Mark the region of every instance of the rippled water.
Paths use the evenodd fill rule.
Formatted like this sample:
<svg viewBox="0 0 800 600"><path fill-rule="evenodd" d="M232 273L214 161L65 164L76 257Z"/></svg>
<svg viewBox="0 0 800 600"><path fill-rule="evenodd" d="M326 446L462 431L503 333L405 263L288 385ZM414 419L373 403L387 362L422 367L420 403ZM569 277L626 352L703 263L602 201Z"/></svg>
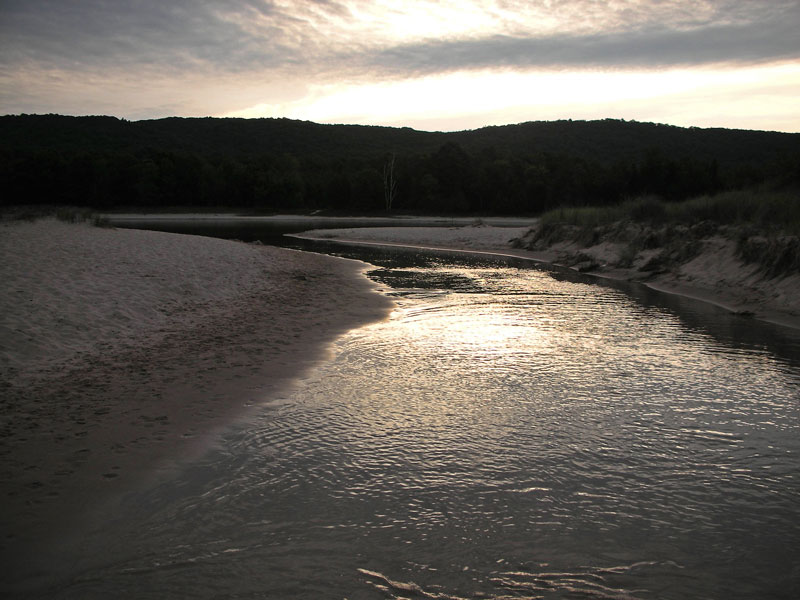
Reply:
<svg viewBox="0 0 800 600"><path fill-rule="evenodd" d="M226 434L217 448L169 482L127 499L125 516L86 542L87 559L61 596L91 597L392 598L796 598L800 582L800 336L690 303L684 311L616 289L504 263L425 259L416 267L391 262L371 274L394 294L399 306L388 321L353 331L338 342L334 359L315 370L291 396L270 400L253 420Z"/></svg>

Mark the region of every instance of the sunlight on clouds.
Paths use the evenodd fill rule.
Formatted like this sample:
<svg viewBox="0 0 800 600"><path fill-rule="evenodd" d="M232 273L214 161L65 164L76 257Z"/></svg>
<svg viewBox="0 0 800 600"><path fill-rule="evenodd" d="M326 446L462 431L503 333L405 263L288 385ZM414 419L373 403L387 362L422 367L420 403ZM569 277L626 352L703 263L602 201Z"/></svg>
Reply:
<svg viewBox="0 0 800 600"><path fill-rule="evenodd" d="M525 2L520 3L504 1L420 0L399 3L389 0L375 0L370 2L358 1L344 2L350 16L346 23L337 23L336 27L343 26L362 35L361 42L367 45L379 46L398 41L453 38L467 38L475 36L553 30L562 25L563 14L556 17L545 8Z"/></svg>
<svg viewBox="0 0 800 600"><path fill-rule="evenodd" d="M261 12L250 10L220 14L221 18L235 23L245 31L254 36L285 37L288 41L300 35L306 43L323 46L332 41L344 41L364 47L383 47L401 42L428 40L465 39L500 35L519 36L600 31L607 28L616 29L675 20L697 22L708 17L713 10L709 4L683 1L654 6L640 0L622 0L611 3L598 3L594 0L555 0L535 3L519 0L416 0L399 3L392 0L345 0L317 3L297 2L293 0L277 0L270 4L270 10ZM287 17L281 29L274 28L274 18L279 14ZM316 31L317 39L299 32Z"/></svg>
<svg viewBox="0 0 800 600"><path fill-rule="evenodd" d="M723 11L717 3L682 0L666 3L655 3L644 0L621 0L599 3L594 0L548 0L544 2L531 2L527 0L417 0L400 3L390 0L344 0L336 5L346 7L347 20L335 20L337 28L344 27L363 36L361 41L367 45L380 45L387 42L495 35L524 35L612 30L670 22L690 27L709 20L716 20L727 15L732 18L734 11ZM330 22L330 15L318 11L314 19L321 30L326 29L322 17Z"/></svg>
<svg viewBox="0 0 800 600"><path fill-rule="evenodd" d="M470 3L446 1L433 3L429 2L398 3L384 0L375 2L352 9L355 16L374 36L398 40L414 38L435 38L482 31L492 27L492 19L481 7Z"/></svg>
<svg viewBox="0 0 800 600"><path fill-rule="evenodd" d="M269 11L220 12L221 19L234 23L249 34L255 36L284 38L289 44L300 39L306 44L310 43L323 46L338 42L367 47L380 47L400 41L442 38L495 32L501 29L504 22L500 11L487 7L486 3L420 0L400 3L386 0L343 0L339 2L302 3L291 0L276 0ZM282 15L281 27L275 28L276 15ZM309 35L310 30L316 32L317 37Z"/></svg>
<svg viewBox="0 0 800 600"><path fill-rule="evenodd" d="M771 109L782 130L798 130L800 123L788 123L797 117L797 109L779 98L796 98L800 89L800 65L788 64L737 69L678 69L660 72L600 71L576 72L462 72L416 79L369 84L324 84L312 86L310 94L300 101L259 105L224 115L245 117L280 116L326 123L344 123L404 125L420 128L460 129L530 120L569 118L626 118L702 126L753 127L748 115L770 116L763 114Z"/></svg>

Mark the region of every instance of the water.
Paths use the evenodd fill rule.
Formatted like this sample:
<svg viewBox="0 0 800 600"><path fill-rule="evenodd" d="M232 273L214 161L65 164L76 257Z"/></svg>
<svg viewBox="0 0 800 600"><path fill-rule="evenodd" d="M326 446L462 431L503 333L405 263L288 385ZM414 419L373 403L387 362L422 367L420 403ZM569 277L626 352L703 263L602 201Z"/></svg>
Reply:
<svg viewBox="0 0 800 600"><path fill-rule="evenodd" d="M219 598L796 598L800 589L800 334L730 315L708 306L629 287L620 289L510 261L458 259L447 254L390 253L369 257L380 265L372 274L399 303L390 320L352 331L337 342L335 357L315 370L290 397L266 399L262 412L226 434L217 447L161 485L126 498L118 520L87 536L68 582L59 585L58 598Z"/></svg>

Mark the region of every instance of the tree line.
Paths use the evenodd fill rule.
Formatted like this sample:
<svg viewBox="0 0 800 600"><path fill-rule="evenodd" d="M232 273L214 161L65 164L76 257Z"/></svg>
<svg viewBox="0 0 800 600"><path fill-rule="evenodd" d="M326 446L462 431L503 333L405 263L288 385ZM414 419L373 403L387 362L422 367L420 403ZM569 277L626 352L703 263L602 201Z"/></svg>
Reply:
<svg viewBox="0 0 800 600"><path fill-rule="evenodd" d="M632 197L651 194L671 201L763 184L783 187L800 186L800 135L730 130L696 130L618 121L552 123L541 129L530 124L447 134L381 127L331 126L284 120L171 119L130 123L106 117L75 117L41 116L0 117L0 183L5 204L69 204L102 210L227 207L263 213L315 210L373 212L387 209L387 185L392 185L390 207L396 211L426 213L535 214L563 205L610 205Z"/></svg>

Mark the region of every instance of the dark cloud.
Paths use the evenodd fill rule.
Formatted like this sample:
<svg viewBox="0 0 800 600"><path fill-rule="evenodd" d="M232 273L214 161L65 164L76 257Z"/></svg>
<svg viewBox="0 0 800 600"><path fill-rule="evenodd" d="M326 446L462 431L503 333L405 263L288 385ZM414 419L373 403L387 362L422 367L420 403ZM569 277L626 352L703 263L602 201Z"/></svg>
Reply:
<svg viewBox="0 0 800 600"><path fill-rule="evenodd" d="M756 63L800 58L800 45L797 41L800 28L800 19L794 14L792 19L779 19L772 23L758 22L745 24L715 25L689 30L679 30L662 27L650 27L628 32L599 33L583 35L559 35L525 38L506 36L493 36L481 39L435 41L404 45L384 49L369 58L372 68L399 73L414 73L421 74L464 69L500 67L509 68L560 68L564 67L655 68L723 63Z"/></svg>
<svg viewBox="0 0 800 600"><path fill-rule="evenodd" d="M133 0L129 2L104 0L31 0L1 3L0 46L5 63L35 62L48 67L80 70L84 69L123 68L135 66L167 69L206 68L232 70L275 67L291 62L297 46L296 30L302 28L313 35L302 17L280 11L273 2L254 0L225 0L202 2L191 0Z"/></svg>
<svg viewBox="0 0 800 600"><path fill-rule="evenodd" d="M399 76L483 68L572 68L659 67L727 62L747 63L799 58L800 3L795 0L778 0L768 3L743 0L715 0L660 2L653 0L621 0L613 5L586 0L550 0L545 3L499 0L480 4L492 15L524 15L522 22L507 18L491 33L434 40L392 41L348 27L355 19L354 14L375 9L367 0L168 0L0 0L0 66L7 70L39 68L98 73L116 71L172 73L192 71L202 74L258 72L299 69L305 72L392 74ZM562 26L548 30L538 27L534 14L553 16Z"/></svg>

